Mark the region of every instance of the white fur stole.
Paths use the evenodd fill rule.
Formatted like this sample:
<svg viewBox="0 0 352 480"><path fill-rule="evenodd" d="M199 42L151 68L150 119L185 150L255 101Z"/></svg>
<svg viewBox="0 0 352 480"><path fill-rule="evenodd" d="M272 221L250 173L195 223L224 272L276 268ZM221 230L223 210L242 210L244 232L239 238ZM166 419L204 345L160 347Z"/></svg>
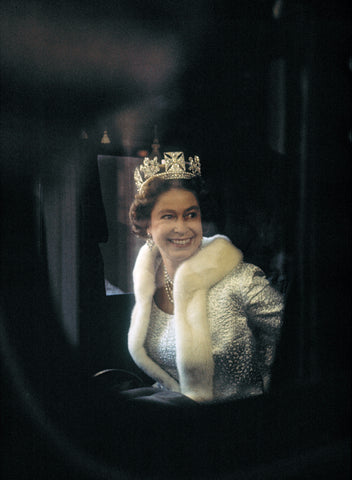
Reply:
<svg viewBox="0 0 352 480"><path fill-rule="evenodd" d="M176 362L179 375L179 383L174 379L147 355L144 345L149 324L152 301L156 289L155 278L155 273L160 262L160 254L156 246L150 251L146 245L141 248L136 261L133 275L136 303L133 310L128 339L129 350L136 364L150 376L170 390L179 392L199 402L213 400L213 382L214 366L210 330L207 314L207 298L208 290L232 270L242 259L242 253L224 236L217 235L210 238L203 238L202 247L199 251L183 263L176 272L174 280L174 308L176 335Z"/></svg>

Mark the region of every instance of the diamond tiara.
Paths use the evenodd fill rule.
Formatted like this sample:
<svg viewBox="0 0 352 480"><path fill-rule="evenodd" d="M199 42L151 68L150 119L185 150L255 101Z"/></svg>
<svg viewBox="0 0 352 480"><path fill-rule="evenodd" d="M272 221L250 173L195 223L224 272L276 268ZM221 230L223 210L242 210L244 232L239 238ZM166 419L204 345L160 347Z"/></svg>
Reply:
<svg viewBox="0 0 352 480"><path fill-rule="evenodd" d="M143 164L136 168L134 174L134 178L138 193L142 190L146 183L151 179L156 177L160 177L166 180L169 179L189 179L197 176L201 176L201 166L199 157L195 155L194 158L189 157L188 162L185 161L184 154L183 152L165 152L164 157L161 161L161 163L158 162L158 158L150 159L147 157L144 158Z"/></svg>

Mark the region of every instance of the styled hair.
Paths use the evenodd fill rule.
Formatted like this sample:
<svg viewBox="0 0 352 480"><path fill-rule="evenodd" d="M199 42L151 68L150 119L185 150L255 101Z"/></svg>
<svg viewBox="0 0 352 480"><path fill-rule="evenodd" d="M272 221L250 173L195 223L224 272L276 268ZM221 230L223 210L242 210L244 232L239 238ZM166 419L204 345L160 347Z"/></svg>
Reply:
<svg viewBox="0 0 352 480"><path fill-rule="evenodd" d="M155 177L148 182L144 187L141 192L137 193L133 202L130 207L129 216L132 227L132 232L137 236L143 238L147 238L147 229L150 223L151 215L153 209L160 195L174 188L179 189L188 190L194 194L198 202L202 214L205 199L209 198L208 191L201 177L196 177L189 179L174 179L166 180L161 178Z"/></svg>

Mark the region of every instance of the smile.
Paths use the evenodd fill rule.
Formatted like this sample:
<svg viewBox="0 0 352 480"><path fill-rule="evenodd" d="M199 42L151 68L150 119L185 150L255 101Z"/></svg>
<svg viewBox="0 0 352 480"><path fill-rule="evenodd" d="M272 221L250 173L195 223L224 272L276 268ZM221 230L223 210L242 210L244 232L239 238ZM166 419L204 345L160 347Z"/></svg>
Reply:
<svg viewBox="0 0 352 480"><path fill-rule="evenodd" d="M189 239L170 239L169 241L174 244L182 246L190 244L192 240L192 238L187 238Z"/></svg>

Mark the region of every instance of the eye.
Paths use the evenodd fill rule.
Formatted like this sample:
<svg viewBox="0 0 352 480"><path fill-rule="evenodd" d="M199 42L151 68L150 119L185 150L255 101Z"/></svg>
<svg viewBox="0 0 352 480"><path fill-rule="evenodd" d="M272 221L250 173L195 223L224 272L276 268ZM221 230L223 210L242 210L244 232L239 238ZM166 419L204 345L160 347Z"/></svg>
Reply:
<svg viewBox="0 0 352 480"><path fill-rule="evenodd" d="M162 215L161 219L163 219L168 220L173 218L173 215L171 214L164 214L166 215Z"/></svg>
<svg viewBox="0 0 352 480"><path fill-rule="evenodd" d="M192 211L186 214L186 218L188 218L192 219L197 217L198 216L198 212L194 211Z"/></svg>

